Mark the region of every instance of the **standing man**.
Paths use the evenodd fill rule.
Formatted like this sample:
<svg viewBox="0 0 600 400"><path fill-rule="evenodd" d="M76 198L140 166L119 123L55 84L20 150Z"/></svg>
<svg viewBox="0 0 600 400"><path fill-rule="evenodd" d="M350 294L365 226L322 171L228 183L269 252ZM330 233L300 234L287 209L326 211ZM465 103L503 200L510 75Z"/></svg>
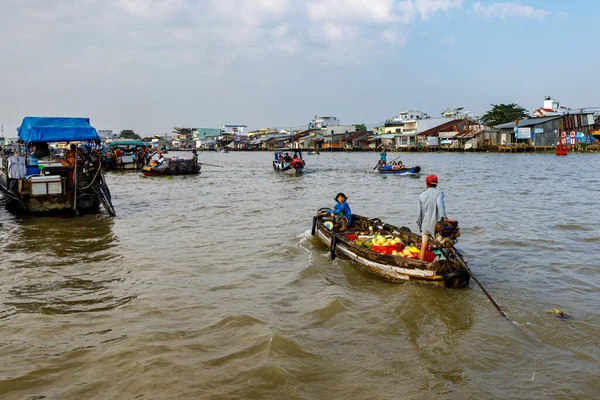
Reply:
<svg viewBox="0 0 600 400"><path fill-rule="evenodd" d="M425 179L427 190L420 194L419 198L417 222L422 238L422 242L418 260L424 261L427 248L431 237L434 237L436 223L443 219L447 219L446 214L444 200L444 193L437 188L438 183L438 179L436 175L430 174Z"/></svg>
<svg viewBox="0 0 600 400"><path fill-rule="evenodd" d="M382 167L386 165L387 161L386 162L387 158L386 148L384 147L382 147L380 154L379 168L380 167Z"/></svg>

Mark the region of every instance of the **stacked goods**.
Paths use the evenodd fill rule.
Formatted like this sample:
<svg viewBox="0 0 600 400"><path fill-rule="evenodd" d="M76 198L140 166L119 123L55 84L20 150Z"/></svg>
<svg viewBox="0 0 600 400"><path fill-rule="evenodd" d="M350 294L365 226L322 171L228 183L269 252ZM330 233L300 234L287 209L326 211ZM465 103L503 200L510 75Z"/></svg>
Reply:
<svg viewBox="0 0 600 400"><path fill-rule="evenodd" d="M409 259L418 259L420 249L413 243L407 244L403 243L401 239L392 235L386 235L376 234L374 235L348 235L346 238L358 246L365 247L373 251L383 254L403 257ZM432 251L426 251L426 261L431 262L435 260L436 256Z"/></svg>

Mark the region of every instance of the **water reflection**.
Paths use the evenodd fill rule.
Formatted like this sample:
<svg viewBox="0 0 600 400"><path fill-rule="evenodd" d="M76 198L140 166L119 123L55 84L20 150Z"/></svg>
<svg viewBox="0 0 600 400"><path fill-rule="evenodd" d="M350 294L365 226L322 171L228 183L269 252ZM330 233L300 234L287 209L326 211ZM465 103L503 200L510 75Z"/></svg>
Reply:
<svg viewBox="0 0 600 400"><path fill-rule="evenodd" d="M119 239L113 232L114 219L103 215L88 215L75 218L48 217L40 218L30 217L16 218L10 222L11 236L5 238L4 254L11 260L10 265L3 264L0 270L7 279L7 284L2 301L9 308L3 312L4 318L19 313L64 314L110 310L128 303L136 297L123 282L126 278L126 271L119 265L122 257L119 253Z"/></svg>

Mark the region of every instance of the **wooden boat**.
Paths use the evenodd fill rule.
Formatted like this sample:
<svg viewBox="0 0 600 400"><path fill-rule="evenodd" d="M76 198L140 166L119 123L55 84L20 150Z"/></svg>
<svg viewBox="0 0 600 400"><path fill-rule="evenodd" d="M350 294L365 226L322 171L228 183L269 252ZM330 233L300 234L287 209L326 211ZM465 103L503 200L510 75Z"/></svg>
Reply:
<svg viewBox="0 0 600 400"><path fill-rule="evenodd" d="M8 209L17 212L28 212L36 214L45 214L61 212L72 212L77 213L97 211L101 203L110 215L116 215L111 199L111 195L104 179L100 153L95 146L100 140L96 130L89 123L88 118L36 117L25 117L18 131L19 141L25 145L12 154L5 154L2 160L2 167L0 173L0 191L4 196ZM80 148L73 144L73 150L66 151L67 160L56 160L50 155L48 143L75 142L84 143ZM38 154L40 158L32 156L26 149L35 149L34 154Z"/></svg>
<svg viewBox="0 0 600 400"><path fill-rule="evenodd" d="M450 288L467 287L471 278L468 272L451 254L442 247L426 254L430 261L421 261L416 258L407 258L401 255L388 254L390 249L381 249L387 246L377 246L365 247L364 243L360 244L362 239L379 235L390 236L400 239L409 248L415 245L420 246L421 236L413 233L406 227L398 227L384 223L377 219L371 219L358 215L352 215L352 223L345 232L337 232L330 217L313 217L312 235L315 235L330 248L331 256L342 255L354 261L358 268L382 279L393 282L400 282L411 281L441 285ZM460 233L457 229L456 237L450 238L436 237L446 247L452 247ZM403 246L396 244L396 251Z"/></svg>
<svg viewBox="0 0 600 400"><path fill-rule="evenodd" d="M394 169L391 165L387 165L378 168L378 172L382 174L405 175L415 175L419 174L421 170L420 166L416 166L408 168L405 167L401 169Z"/></svg>
<svg viewBox="0 0 600 400"><path fill-rule="evenodd" d="M165 161L161 165L157 165L155 160L141 170L145 176L153 176L176 175L181 175L200 174L201 166L196 162L194 166L194 158L185 158L175 157L173 158L165 158Z"/></svg>
<svg viewBox="0 0 600 400"><path fill-rule="evenodd" d="M146 163L146 159L148 156L148 144L140 140L120 140L109 143L104 150L102 162L103 166L103 170L141 170Z"/></svg>
<svg viewBox="0 0 600 400"><path fill-rule="evenodd" d="M310 155L320 155L320 153L317 149L317 151L308 151L307 154Z"/></svg>
<svg viewBox="0 0 600 400"><path fill-rule="evenodd" d="M565 144L558 144L556 148L556 155L559 156L566 156L568 153L568 146Z"/></svg>
<svg viewBox="0 0 600 400"><path fill-rule="evenodd" d="M289 156L290 149L276 149L274 152L274 159L272 164L275 171L279 171L289 173L294 175L298 175L302 174L305 166L305 162L302 158L302 154L300 150L295 150L293 157ZM286 157L289 157L289 160L286 160Z"/></svg>

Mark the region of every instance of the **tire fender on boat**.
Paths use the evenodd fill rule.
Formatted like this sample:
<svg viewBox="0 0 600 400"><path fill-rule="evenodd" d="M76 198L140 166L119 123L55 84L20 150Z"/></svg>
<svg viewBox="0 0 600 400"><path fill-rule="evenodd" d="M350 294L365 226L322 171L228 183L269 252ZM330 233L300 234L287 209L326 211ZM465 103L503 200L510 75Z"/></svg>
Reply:
<svg viewBox="0 0 600 400"><path fill-rule="evenodd" d="M330 251L331 259L334 260L335 260L336 257L335 252L337 244L337 236L333 235L331 241L330 247Z"/></svg>
<svg viewBox="0 0 600 400"><path fill-rule="evenodd" d="M318 217L317 216L313 216L313 220L312 224L311 235L314 236L316 231L316 226Z"/></svg>

